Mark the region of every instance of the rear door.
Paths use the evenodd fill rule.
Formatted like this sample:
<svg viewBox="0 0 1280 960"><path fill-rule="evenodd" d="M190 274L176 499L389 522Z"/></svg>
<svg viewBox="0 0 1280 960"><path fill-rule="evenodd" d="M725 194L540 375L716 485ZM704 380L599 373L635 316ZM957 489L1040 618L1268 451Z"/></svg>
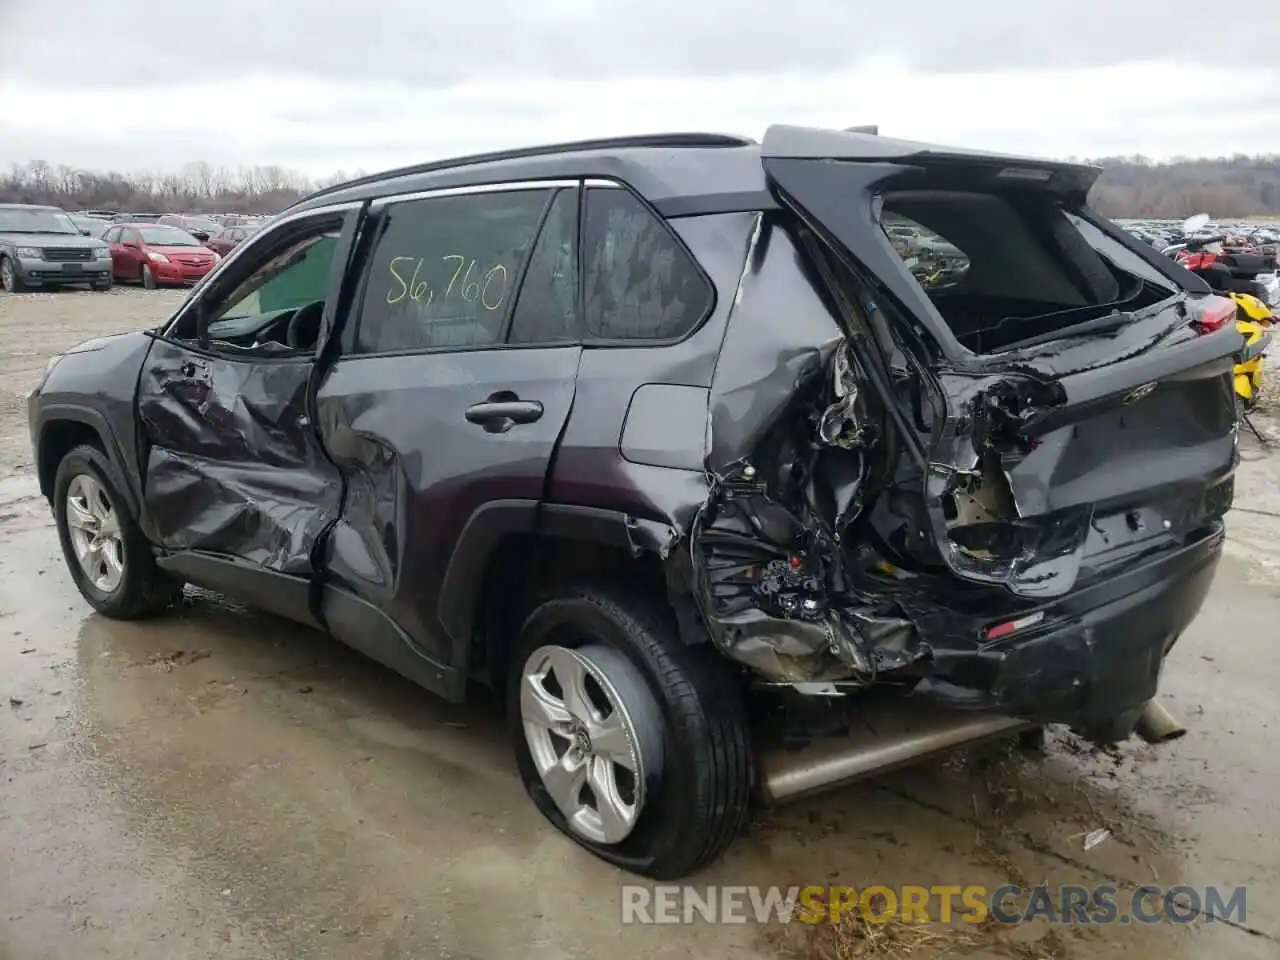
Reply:
<svg viewBox="0 0 1280 960"><path fill-rule="evenodd" d="M874 348L865 359L879 389L890 400L919 468L930 547L961 578L1000 583L1027 597L1056 597L1128 558L1181 541L1208 525L1229 507L1237 437L1231 370L1243 342L1228 320L1232 305L1207 294L1203 284L1084 209L1084 198L1096 172L1074 166L965 154L875 138L771 128L763 143L764 167L776 192L822 240L817 257L828 262L829 281L851 292L847 321ZM905 223L921 238L905 262L884 229Z"/></svg>
<svg viewBox="0 0 1280 960"><path fill-rule="evenodd" d="M341 514L325 546L324 616L334 635L431 689L457 698L465 683L467 636L451 636L441 621L442 580L464 528L504 515L503 522L531 530L556 445L570 412L581 351L577 330L576 232L579 186L573 181L454 189L377 201L372 210L359 300L341 337L341 353L317 392L320 435L346 486Z"/></svg>

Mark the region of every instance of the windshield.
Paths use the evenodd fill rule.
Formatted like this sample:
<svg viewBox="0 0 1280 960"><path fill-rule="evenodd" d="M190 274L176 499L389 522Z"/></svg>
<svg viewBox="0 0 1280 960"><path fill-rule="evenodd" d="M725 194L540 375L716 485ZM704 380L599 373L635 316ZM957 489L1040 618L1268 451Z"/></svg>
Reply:
<svg viewBox="0 0 1280 960"><path fill-rule="evenodd" d="M200 246L200 242L188 233L173 227L159 226L141 226L136 228L145 243L162 246L188 246L195 247Z"/></svg>
<svg viewBox="0 0 1280 960"><path fill-rule="evenodd" d="M0 208L0 232L63 234L78 234L78 230L68 216L61 211L44 208Z"/></svg>

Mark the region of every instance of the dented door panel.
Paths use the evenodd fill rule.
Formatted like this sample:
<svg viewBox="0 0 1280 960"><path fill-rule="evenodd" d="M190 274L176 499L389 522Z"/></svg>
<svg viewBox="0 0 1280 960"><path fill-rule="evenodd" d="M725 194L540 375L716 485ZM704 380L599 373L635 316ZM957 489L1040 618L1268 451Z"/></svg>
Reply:
<svg viewBox="0 0 1280 960"><path fill-rule="evenodd" d="M494 500L541 501L548 465L570 410L581 347L575 346L343 358L335 364L317 394L318 423L324 443L346 482L346 503L325 548L326 582L377 607L435 663L449 665L455 660L454 644L439 619L440 590L453 548L476 509ZM468 408L509 395L515 401L541 404L539 418L501 430L469 419Z"/></svg>
<svg viewBox="0 0 1280 960"><path fill-rule="evenodd" d="M203 354L173 342L156 339L144 365L138 389L138 414L150 444L146 465L144 499L146 523L153 538L168 550L199 551L238 558L272 571L303 577L312 575L311 553L323 529L336 516L341 490L339 474L321 453L308 426L306 392L312 365L308 359L231 360Z"/></svg>

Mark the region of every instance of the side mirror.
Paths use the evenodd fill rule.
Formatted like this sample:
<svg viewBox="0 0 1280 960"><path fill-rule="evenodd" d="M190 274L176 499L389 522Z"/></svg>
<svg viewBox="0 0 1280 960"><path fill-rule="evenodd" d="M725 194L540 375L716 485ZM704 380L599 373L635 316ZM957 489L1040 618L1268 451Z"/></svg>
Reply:
<svg viewBox="0 0 1280 960"><path fill-rule="evenodd" d="M89 228L80 228L79 233L84 236L90 236L93 234Z"/></svg>

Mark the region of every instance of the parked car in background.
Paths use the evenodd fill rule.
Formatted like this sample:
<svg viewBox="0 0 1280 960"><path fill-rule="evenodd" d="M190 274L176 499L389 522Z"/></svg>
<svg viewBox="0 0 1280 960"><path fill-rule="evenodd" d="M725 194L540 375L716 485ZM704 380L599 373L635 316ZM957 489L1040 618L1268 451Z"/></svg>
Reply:
<svg viewBox="0 0 1280 960"><path fill-rule="evenodd" d="M210 237L206 242L206 246L221 256L225 256L241 242L256 231L256 226L234 226L232 227L224 227Z"/></svg>
<svg viewBox="0 0 1280 960"><path fill-rule="evenodd" d="M107 246L98 239L83 235L69 216L58 207L20 204L0 204L0 288L12 293L35 287L53 287L71 284L89 284L96 290L108 290L112 281L112 262Z"/></svg>
<svg viewBox="0 0 1280 960"><path fill-rule="evenodd" d="M79 214L68 214L69 218L77 228L81 235L99 238L109 225L109 221L96 217Z"/></svg>
<svg viewBox="0 0 1280 960"><path fill-rule="evenodd" d="M113 218L113 222L120 223L154 223L159 221L162 215L157 213L133 213L123 212L118 214Z"/></svg>
<svg viewBox="0 0 1280 960"><path fill-rule="evenodd" d="M172 214L166 214L157 221L158 224L177 228L190 234L203 243L221 229L220 225L211 219L204 217L195 217Z"/></svg>
<svg viewBox="0 0 1280 960"><path fill-rule="evenodd" d="M195 285L212 269L221 257L187 232L168 226L145 224L117 224L109 227L102 238L107 241L113 266L113 274L116 279L137 282L150 290L162 285Z"/></svg>

